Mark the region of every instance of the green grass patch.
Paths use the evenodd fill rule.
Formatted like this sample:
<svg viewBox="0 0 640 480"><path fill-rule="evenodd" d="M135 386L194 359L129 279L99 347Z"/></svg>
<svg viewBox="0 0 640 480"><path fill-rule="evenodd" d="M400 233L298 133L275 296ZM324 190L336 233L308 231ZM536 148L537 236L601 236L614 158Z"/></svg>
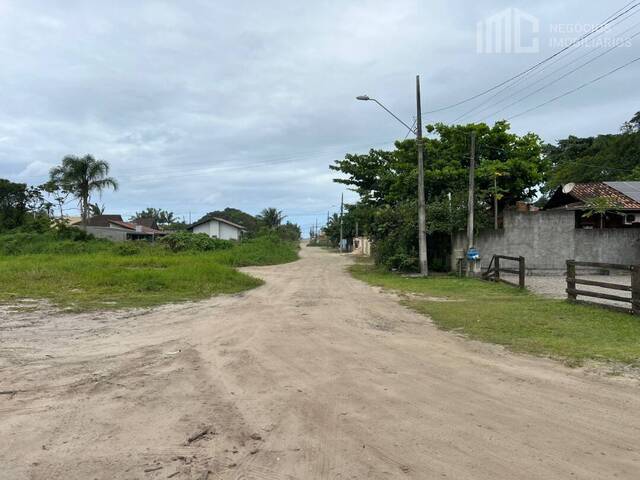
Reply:
<svg viewBox="0 0 640 480"><path fill-rule="evenodd" d="M554 357L564 359L568 364L577 365L586 360L613 361L640 366L640 319L630 315L596 307L572 304L565 301L546 298L505 285L448 276L437 276L426 278L409 278L382 271L370 265L357 264L351 267L351 272L356 278L387 289L428 297L438 297L430 299L410 296L404 303L411 308L432 318L436 325L445 330L454 330L475 339L502 345L514 351Z"/></svg>
<svg viewBox="0 0 640 480"><path fill-rule="evenodd" d="M289 262L297 259L297 245L270 238L259 238L236 245L229 249L217 251L172 253L169 249L140 244L137 251L123 253L118 245L109 244L97 251L84 252L80 245L73 253L51 253L12 255L0 255L0 302L11 303L22 298L45 299L62 308L78 311L139 307L148 307L166 303L204 299L216 294L240 292L261 285L262 281L237 271L234 267L252 265L268 265Z"/></svg>

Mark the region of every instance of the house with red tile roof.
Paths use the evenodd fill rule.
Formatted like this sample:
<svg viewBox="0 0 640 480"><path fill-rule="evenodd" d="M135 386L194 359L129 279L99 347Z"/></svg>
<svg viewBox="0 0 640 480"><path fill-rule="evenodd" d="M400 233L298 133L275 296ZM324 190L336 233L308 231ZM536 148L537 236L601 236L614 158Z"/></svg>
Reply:
<svg viewBox="0 0 640 480"><path fill-rule="evenodd" d="M112 214L104 214L91 217L87 222L86 231L91 234L99 238L105 238L114 241L141 240L154 241L170 233L159 229L157 224L153 218L143 218L135 219L129 222L123 220L122 215ZM74 226L81 227L81 221L74 223Z"/></svg>
<svg viewBox="0 0 640 480"><path fill-rule="evenodd" d="M576 228L640 228L640 182L616 182L571 183L557 189L543 208L545 210L552 210L563 209L575 212ZM588 215L588 212L593 209L594 202L599 202L603 207L610 206L605 213Z"/></svg>

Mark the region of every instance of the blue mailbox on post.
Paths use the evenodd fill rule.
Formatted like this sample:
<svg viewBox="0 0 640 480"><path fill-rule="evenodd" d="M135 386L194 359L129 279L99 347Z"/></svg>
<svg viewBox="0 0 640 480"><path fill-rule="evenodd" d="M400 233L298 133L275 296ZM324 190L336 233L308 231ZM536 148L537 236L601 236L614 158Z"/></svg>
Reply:
<svg viewBox="0 0 640 480"><path fill-rule="evenodd" d="M468 261L472 261L476 262L480 260L480 256L479 251L474 247L472 247L468 249L466 256Z"/></svg>

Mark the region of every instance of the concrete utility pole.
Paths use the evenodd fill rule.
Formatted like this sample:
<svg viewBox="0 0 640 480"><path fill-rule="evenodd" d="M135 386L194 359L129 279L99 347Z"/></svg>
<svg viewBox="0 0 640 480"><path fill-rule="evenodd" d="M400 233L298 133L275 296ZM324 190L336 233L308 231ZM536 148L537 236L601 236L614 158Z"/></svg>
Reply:
<svg viewBox="0 0 640 480"><path fill-rule="evenodd" d="M494 230L498 230L498 197L497 176L498 176L497 171L494 175L494 180L493 178L494 186Z"/></svg>
<svg viewBox="0 0 640 480"><path fill-rule="evenodd" d="M418 74L416 77L416 95L417 109L416 130L418 158L418 213L419 253L420 273L426 277L428 274L427 244L426 219L426 214L424 182L424 149L422 139L422 124L421 103L420 78Z"/></svg>
<svg viewBox="0 0 640 480"><path fill-rule="evenodd" d="M468 249L474 247L474 219L475 197L475 161L476 139L476 131L471 132L470 153L469 182L468 205L468 220L467 231Z"/></svg>
<svg viewBox="0 0 640 480"><path fill-rule="evenodd" d="M340 247L339 245L340 252L344 252L343 245L343 205L344 194L341 195L340 216Z"/></svg>
<svg viewBox="0 0 640 480"><path fill-rule="evenodd" d="M426 226L426 206L424 186L424 147L422 141L422 120L421 109L420 86L420 79L418 74L416 77L416 94L417 110L416 129L408 125L390 110L377 100L366 95L361 95L356 97L357 100L366 101L372 101L376 103L410 131L415 134L417 139L418 165L418 223L419 245L419 257L420 273L424 276L428 275L427 239Z"/></svg>

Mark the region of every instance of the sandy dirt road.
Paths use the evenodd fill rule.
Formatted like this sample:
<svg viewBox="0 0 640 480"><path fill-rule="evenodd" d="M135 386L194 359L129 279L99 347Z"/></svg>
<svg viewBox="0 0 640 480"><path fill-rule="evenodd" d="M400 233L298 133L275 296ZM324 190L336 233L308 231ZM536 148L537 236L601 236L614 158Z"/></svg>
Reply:
<svg viewBox="0 0 640 480"><path fill-rule="evenodd" d="M640 479L640 386L634 380L574 371L551 361L520 356L439 331L426 318L402 308L392 295L380 292L351 278L344 270L350 259L316 249L303 248L301 260L292 264L247 270L267 281L264 286L241 295L155 309L151 312L83 315L4 314L0 319L0 390L17 392L0 394L0 479L405 479ZM190 443L186 438L201 431L207 432Z"/></svg>

